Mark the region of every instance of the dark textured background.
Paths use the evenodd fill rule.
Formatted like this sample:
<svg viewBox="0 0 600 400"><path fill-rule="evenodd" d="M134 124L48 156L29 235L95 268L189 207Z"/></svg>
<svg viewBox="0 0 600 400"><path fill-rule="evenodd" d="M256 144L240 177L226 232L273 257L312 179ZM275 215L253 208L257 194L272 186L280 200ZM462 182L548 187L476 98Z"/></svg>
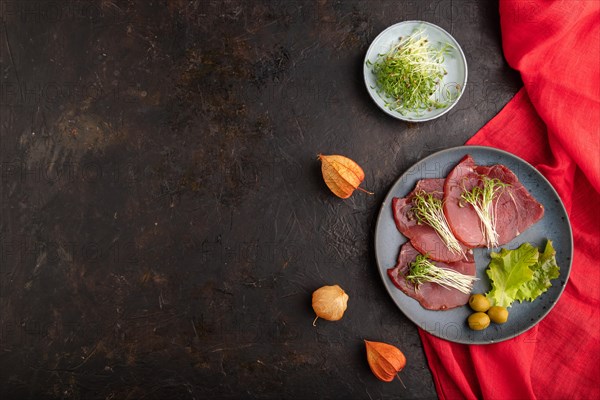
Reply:
<svg viewBox="0 0 600 400"><path fill-rule="evenodd" d="M3 398L127 399L216 398L433 398L435 391L416 329L393 304L381 283L372 252L374 222L379 205L394 179L417 160L440 149L461 145L493 117L519 89L519 79L502 58L497 5L495 1L249 1L1 1L1 146L0 393ZM438 120L411 125L388 117L369 99L362 80L362 59L371 40L387 26L409 18L430 21L449 31L463 47L469 65L469 81L459 105ZM359 192L345 202L331 195L321 178L316 153L339 153L355 159L367 172L364 186L377 193L372 197ZM377 381L368 369L362 339L390 342L403 350L409 362L402 374L406 389L397 381L387 384ZM349 307L342 321L312 323L311 294L318 286L339 283L350 295Z"/></svg>

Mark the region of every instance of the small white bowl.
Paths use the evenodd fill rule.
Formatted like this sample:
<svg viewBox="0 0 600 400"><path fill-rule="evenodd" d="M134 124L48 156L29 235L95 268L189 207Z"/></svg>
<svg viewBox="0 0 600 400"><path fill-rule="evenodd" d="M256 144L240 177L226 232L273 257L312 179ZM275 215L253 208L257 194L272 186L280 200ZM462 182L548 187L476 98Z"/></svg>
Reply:
<svg viewBox="0 0 600 400"><path fill-rule="evenodd" d="M366 54L363 64L363 70L366 87L371 97L380 108L388 114L398 119L413 122L422 122L434 119L446 113L455 106L464 92L467 81L468 70L465 56L457 41L445 30L433 24L423 21L405 21L392 25L379 34L371 44ZM387 53L393 45L397 44L400 38L410 35L417 28L423 28L430 42L435 43L439 42L448 43L453 46L443 64L447 71L439 87L443 88L449 85L458 85L460 90L453 102L444 108L423 111L420 116L414 112L408 112L404 115L387 107L385 102L377 92L375 76L372 71L373 66L367 65L367 61L375 63L379 54ZM438 90L432 96L436 96L441 100L446 100L442 90Z"/></svg>

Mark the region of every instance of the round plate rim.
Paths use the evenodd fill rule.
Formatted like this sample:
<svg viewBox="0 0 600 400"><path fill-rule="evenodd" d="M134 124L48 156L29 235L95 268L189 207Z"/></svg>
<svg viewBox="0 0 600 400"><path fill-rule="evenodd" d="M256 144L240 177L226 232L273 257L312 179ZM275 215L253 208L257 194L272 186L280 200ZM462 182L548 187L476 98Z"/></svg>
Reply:
<svg viewBox="0 0 600 400"><path fill-rule="evenodd" d="M441 150L431 154L419 160L406 169L391 185L380 207L376 221L374 236L374 251L378 272L382 280L383 285L386 291L397 308L414 324L419 328L423 329L411 316L404 312L394 298L393 294L386 284L387 274L386 272L388 267L382 265L377 248L377 244L385 207L391 204L394 189L416 165L438 157L442 154L469 149L476 149L484 151L489 151L493 153L499 153L510 158L514 158L528 166L540 178L546 183L559 202L559 205L567 217L565 221L567 225L570 244L569 264L566 268L566 275L556 298L539 317L537 321L530 326L500 339L492 339L484 341L461 340L457 339L453 340L442 336L428 330L423 330L433 335L447 341L464 344L469 344L482 345L502 342L518 336L526 332L541 322L549 313L560 299L569 280L573 259L573 236L571 224L564 204L558 193L551 183L534 167L529 163L518 156L507 151L488 146L476 145L464 145ZM398 289L397 290L405 296L409 297Z"/></svg>

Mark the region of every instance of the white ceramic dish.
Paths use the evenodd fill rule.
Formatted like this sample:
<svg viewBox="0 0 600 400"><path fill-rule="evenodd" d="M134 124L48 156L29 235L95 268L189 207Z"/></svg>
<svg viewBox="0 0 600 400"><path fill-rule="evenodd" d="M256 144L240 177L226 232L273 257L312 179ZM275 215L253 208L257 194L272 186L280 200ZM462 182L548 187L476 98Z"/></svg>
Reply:
<svg viewBox="0 0 600 400"><path fill-rule="evenodd" d="M391 26L386 29L377 36L368 49L363 64L363 71L366 87L371 97L380 108L391 116L404 121L419 122L432 120L446 113L456 105L465 90L468 73L466 59L462 50L458 43L448 32L433 24L423 21L404 21ZM453 47L443 64L447 72L439 88L458 85L459 91L453 102L444 108L435 109L424 111L420 115L414 112L409 112L404 115L387 107L384 100L377 92L375 76L367 62L375 63L379 54L387 53L393 45L397 44L400 38L410 35L416 28L422 28L427 36L429 41L433 43L450 43ZM432 95L442 101L447 100L441 88Z"/></svg>

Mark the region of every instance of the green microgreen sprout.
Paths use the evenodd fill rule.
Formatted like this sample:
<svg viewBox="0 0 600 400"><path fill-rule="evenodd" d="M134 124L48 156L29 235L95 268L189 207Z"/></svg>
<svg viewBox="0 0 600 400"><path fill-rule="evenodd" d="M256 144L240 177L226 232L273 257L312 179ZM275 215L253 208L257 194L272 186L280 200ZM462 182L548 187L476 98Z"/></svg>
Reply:
<svg viewBox="0 0 600 400"><path fill-rule="evenodd" d="M413 111L417 116L422 116L424 112L446 107L454 101L460 93L461 88L459 84L445 85L442 89L442 79L448 73L443 64L446 56L450 55L454 47L448 43L432 44L427 37L423 28L417 28L412 34L403 38L386 53L378 55L374 63L367 59L367 65L373 67L372 71L376 78L376 87L373 88L384 101L386 107L403 115ZM439 91L443 100L438 100L434 94Z"/></svg>
<svg viewBox="0 0 600 400"><path fill-rule="evenodd" d="M481 230L486 242L486 246L489 248L497 247L499 236L496 230L496 218L497 204L494 200L503 189L510 185L496 178L490 178L486 176L481 176L481 185L476 185L470 191L465 189L461 195L461 200L471 205L479 217L481 222ZM461 202L460 206L465 206Z"/></svg>
<svg viewBox="0 0 600 400"><path fill-rule="evenodd" d="M436 197L431 193L423 191L418 191L415 195L412 201L412 211L419 224L426 224L432 227L450 250L455 253L461 253L464 255L463 249L451 230L443 210L443 204L442 200Z"/></svg>
<svg viewBox="0 0 600 400"><path fill-rule="evenodd" d="M448 289L454 288L465 294L471 293L474 283L478 279L474 276L466 275L455 270L438 266L429 261L428 256L419 254L413 262L411 262L408 274L406 277L407 280L414 284L417 290L421 284L429 282L438 284Z"/></svg>

